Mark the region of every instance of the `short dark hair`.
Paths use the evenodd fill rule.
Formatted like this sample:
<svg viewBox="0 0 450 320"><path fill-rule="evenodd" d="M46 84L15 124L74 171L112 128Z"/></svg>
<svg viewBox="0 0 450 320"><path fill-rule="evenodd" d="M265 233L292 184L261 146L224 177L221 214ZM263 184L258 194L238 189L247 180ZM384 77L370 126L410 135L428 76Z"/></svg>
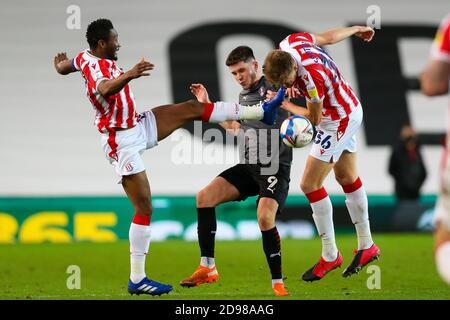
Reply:
<svg viewBox="0 0 450 320"><path fill-rule="evenodd" d="M231 51L226 60L226 65L229 66L238 63L242 61L247 62L252 59L255 59L253 52L253 51L250 47L246 46L239 46L237 47Z"/></svg>
<svg viewBox="0 0 450 320"><path fill-rule="evenodd" d="M265 59L263 66L263 72L265 76L268 81L276 86L284 85L287 80L292 72L295 68L295 62L289 53L279 50L273 50L268 53Z"/></svg>
<svg viewBox="0 0 450 320"><path fill-rule="evenodd" d="M97 19L89 24L87 28L86 35L87 41L91 49L95 49L98 45L98 41L101 40L107 41L109 38L111 29L114 29L113 25L111 21L107 19Z"/></svg>

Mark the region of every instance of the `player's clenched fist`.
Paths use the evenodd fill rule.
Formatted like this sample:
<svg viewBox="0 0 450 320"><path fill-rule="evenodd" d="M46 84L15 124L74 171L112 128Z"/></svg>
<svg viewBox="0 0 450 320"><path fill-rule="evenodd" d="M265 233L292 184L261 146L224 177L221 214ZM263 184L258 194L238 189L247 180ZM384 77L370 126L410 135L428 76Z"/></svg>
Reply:
<svg viewBox="0 0 450 320"><path fill-rule="evenodd" d="M145 71L148 71L153 70L155 66L151 63L142 58L140 62L138 63L131 69L127 72L129 76L133 79L138 78L142 76L148 76L151 74Z"/></svg>

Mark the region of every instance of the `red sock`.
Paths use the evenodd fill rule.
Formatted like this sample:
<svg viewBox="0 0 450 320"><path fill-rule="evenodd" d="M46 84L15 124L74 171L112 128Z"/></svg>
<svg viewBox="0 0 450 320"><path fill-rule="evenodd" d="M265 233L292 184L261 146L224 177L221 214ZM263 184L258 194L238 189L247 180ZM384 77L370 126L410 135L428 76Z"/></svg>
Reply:
<svg viewBox="0 0 450 320"><path fill-rule="evenodd" d="M348 185L342 186L344 192L346 193L350 193L354 192L360 188L362 187L362 183L359 177L354 181L354 182Z"/></svg>
<svg viewBox="0 0 450 320"><path fill-rule="evenodd" d="M210 118L214 108L214 104L212 103L204 103L204 111L202 115L201 120L204 122L209 122Z"/></svg>
<svg viewBox="0 0 450 320"><path fill-rule="evenodd" d="M145 215L141 215L135 214L132 222L136 224L147 226L151 225L150 224L150 216Z"/></svg>

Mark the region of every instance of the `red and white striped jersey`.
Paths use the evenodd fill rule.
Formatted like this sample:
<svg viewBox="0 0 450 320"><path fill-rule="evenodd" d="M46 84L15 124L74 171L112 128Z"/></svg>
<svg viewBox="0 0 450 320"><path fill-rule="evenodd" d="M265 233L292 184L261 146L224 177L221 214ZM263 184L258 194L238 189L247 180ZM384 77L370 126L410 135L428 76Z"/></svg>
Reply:
<svg viewBox="0 0 450 320"><path fill-rule="evenodd" d="M445 18L444 18L440 25L435 37L431 51L432 59L446 62L450 63L450 14Z"/></svg>
<svg viewBox="0 0 450 320"><path fill-rule="evenodd" d="M110 132L115 130L115 128L133 128L139 120L139 116L135 110L135 100L128 83L119 93L104 98L97 90L98 85L103 81L109 79L115 79L124 73L122 69L116 66L115 62L111 60L99 58L93 55L86 49L75 57L72 61L74 68L80 71L85 81L86 89L86 94L90 101L96 112L95 124L100 132Z"/></svg>
<svg viewBox="0 0 450 320"><path fill-rule="evenodd" d="M442 21L439 27L434 40L431 50L431 59L445 62L450 64L450 13ZM450 144L450 104L447 113L447 129L446 146L446 150L441 166L442 171L445 165L449 160ZM450 85L450 74L449 76L449 87Z"/></svg>
<svg viewBox="0 0 450 320"><path fill-rule="evenodd" d="M442 21L439 27L434 40L431 50L431 59L446 62L450 64L450 13ZM444 174L447 163L450 159L450 104L447 113L447 133L445 147L445 151L441 160L440 170L442 178ZM445 183L443 177L441 184ZM450 85L450 74L449 76L449 87Z"/></svg>
<svg viewBox="0 0 450 320"><path fill-rule="evenodd" d="M318 102L323 101L323 120L338 120L346 118L360 103L356 95L350 86L345 80L334 61L325 51L315 44L315 40L313 35L309 33L298 33L287 36L280 44L280 49L291 54L298 65L298 76L293 86L296 89L310 102Z"/></svg>

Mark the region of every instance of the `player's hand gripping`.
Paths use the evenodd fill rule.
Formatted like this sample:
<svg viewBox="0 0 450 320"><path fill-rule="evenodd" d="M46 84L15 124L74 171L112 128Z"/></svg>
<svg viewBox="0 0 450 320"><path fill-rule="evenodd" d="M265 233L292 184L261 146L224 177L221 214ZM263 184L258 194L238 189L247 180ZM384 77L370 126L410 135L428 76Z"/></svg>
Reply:
<svg viewBox="0 0 450 320"><path fill-rule="evenodd" d="M206 89L203 85L198 83L193 83L195 84L191 84L190 89L191 93L196 97L198 101L204 103L208 103L210 102L208 93Z"/></svg>
<svg viewBox="0 0 450 320"><path fill-rule="evenodd" d="M150 71L153 70L155 66L151 63L142 58L139 63L138 63L131 69L127 72L130 78L134 79L138 78L142 76L148 76L151 74L146 71Z"/></svg>
<svg viewBox="0 0 450 320"><path fill-rule="evenodd" d="M276 96L277 92L278 91L267 90L266 95L266 101L270 101L271 100ZM286 94L289 98L290 97L292 96L290 95L293 89L291 88L287 88L286 90Z"/></svg>
<svg viewBox="0 0 450 320"><path fill-rule="evenodd" d="M366 26L354 26L354 28L357 28L357 33L356 31L355 36L360 38L364 41L366 42L370 42L373 39L375 32L373 28Z"/></svg>

